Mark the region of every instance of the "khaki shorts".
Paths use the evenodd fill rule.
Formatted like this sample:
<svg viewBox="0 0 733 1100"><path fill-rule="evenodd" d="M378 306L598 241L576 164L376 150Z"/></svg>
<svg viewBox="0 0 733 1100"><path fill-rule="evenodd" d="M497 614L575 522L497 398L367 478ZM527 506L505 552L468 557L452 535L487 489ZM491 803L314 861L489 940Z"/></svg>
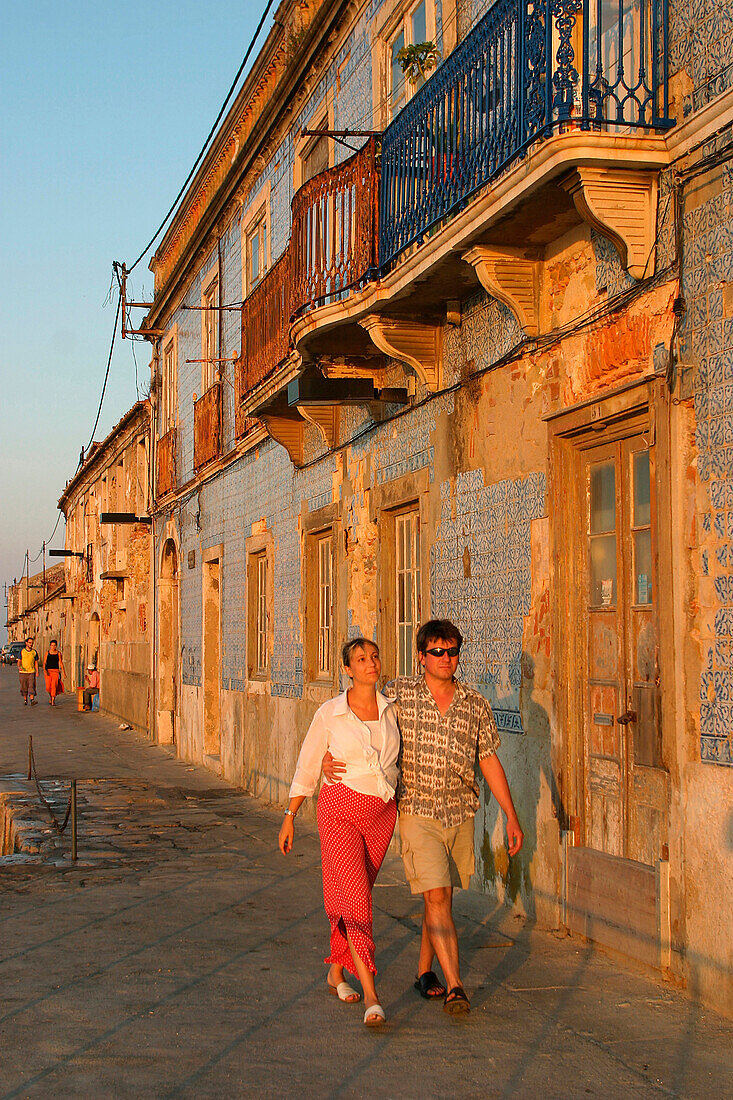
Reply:
<svg viewBox="0 0 733 1100"><path fill-rule="evenodd" d="M467 887L475 868L474 851L474 820L473 816L458 826L446 828L437 820L399 813L399 830L402 856L405 872L412 894L420 894L432 889L444 887Z"/></svg>

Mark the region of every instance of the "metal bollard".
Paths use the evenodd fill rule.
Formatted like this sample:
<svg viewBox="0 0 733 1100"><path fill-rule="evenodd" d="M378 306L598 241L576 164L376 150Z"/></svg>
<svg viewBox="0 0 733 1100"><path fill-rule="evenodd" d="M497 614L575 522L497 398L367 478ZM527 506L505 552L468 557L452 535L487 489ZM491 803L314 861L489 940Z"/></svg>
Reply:
<svg viewBox="0 0 733 1100"><path fill-rule="evenodd" d="M72 848L71 855L72 861L77 861L77 788L76 779L71 779L71 804Z"/></svg>

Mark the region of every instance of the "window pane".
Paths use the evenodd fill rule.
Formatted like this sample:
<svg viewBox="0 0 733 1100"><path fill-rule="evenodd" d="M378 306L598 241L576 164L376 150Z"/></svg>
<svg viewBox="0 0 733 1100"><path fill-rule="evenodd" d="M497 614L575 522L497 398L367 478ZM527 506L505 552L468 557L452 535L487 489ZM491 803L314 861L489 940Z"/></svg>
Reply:
<svg viewBox="0 0 733 1100"><path fill-rule="evenodd" d="M590 474L590 534L615 531L615 465L612 461L591 467Z"/></svg>
<svg viewBox="0 0 733 1100"><path fill-rule="evenodd" d="M414 603L412 619L414 625L417 626L420 618L420 608L419 604L420 598L420 528L419 517L415 515L413 524L414 530L413 571L414 575Z"/></svg>
<svg viewBox="0 0 733 1100"><path fill-rule="evenodd" d="M404 85L404 76L400 65L397 59L397 54L404 46L404 33L402 31L393 41L391 47L391 90L392 104L395 105L400 103L403 97Z"/></svg>
<svg viewBox="0 0 733 1100"><path fill-rule="evenodd" d="M418 557L419 533L418 517L415 512L396 517L395 526L396 590L396 631L398 675L412 675L414 671L414 639L419 607L419 580Z"/></svg>
<svg viewBox="0 0 733 1100"><path fill-rule="evenodd" d="M616 538L614 534L592 538L590 542L590 601L592 606L601 607L616 607Z"/></svg>
<svg viewBox="0 0 733 1100"><path fill-rule="evenodd" d="M407 635L404 627L400 627L399 632L398 675L402 676L409 675L411 670L408 666L408 655L406 643L407 639Z"/></svg>
<svg viewBox="0 0 733 1100"><path fill-rule="evenodd" d="M257 667L260 674L267 671L267 629L266 606L267 576L267 559L263 556L258 559L258 590L256 631L257 635Z"/></svg>
<svg viewBox="0 0 733 1100"><path fill-rule="evenodd" d="M412 44L424 43L427 39L426 20L426 10L424 0L414 9L411 18L411 40Z"/></svg>
<svg viewBox="0 0 733 1100"><path fill-rule="evenodd" d="M634 567L635 587L633 595L634 602L638 604L652 604L652 566L651 543L651 530L635 531L633 536L634 546Z"/></svg>
<svg viewBox="0 0 733 1100"><path fill-rule="evenodd" d="M318 574L319 592L318 653L318 673L322 675L329 674L331 669L331 616L332 612L331 603L331 544L330 539L326 538L319 541L318 548L319 576Z"/></svg>
<svg viewBox="0 0 733 1100"><path fill-rule="evenodd" d="M329 150L327 137L319 137L307 153L303 163L303 183L328 169L329 165ZM328 129L328 121L324 119L316 129Z"/></svg>
<svg viewBox="0 0 733 1100"><path fill-rule="evenodd" d="M650 474L649 451L640 451L633 454L634 527L650 525L651 516L650 503Z"/></svg>
<svg viewBox="0 0 733 1100"><path fill-rule="evenodd" d="M260 275L259 252L257 234L256 232L249 237L250 271L250 282L253 287L259 281Z"/></svg>

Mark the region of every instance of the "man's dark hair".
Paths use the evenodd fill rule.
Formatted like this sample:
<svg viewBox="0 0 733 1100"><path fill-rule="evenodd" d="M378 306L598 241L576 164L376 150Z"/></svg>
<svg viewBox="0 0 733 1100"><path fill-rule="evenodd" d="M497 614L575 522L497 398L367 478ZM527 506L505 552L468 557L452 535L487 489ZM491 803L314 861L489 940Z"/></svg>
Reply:
<svg viewBox="0 0 733 1100"><path fill-rule="evenodd" d="M435 619L422 624L417 633L416 640L416 648L419 653L425 654L429 643L441 640L454 643L460 649L462 645L463 638L459 630L449 619Z"/></svg>

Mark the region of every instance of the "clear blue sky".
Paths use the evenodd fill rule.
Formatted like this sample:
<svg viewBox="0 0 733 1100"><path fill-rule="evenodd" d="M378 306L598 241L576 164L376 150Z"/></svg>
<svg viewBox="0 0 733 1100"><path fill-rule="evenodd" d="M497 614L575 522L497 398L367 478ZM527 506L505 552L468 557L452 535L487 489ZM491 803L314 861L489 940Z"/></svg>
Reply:
<svg viewBox="0 0 733 1100"><path fill-rule="evenodd" d="M80 449L88 443L99 400L114 319L115 300L106 305L113 259L132 263L160 223L192 165L238 69L266 0L129 0L122 4L106 0L28 0L3 6L0 89L0 585L21 574L26 547L33 557L55 526L59 494L77 466ZM137 398L132 342L118 339L97 437L102 438ZM144 260L134 274L134 295L152 292L152 277ZM149 376L149 345L135 344L141 384ZM63 547L63 520L52 545Z"/></svg>

